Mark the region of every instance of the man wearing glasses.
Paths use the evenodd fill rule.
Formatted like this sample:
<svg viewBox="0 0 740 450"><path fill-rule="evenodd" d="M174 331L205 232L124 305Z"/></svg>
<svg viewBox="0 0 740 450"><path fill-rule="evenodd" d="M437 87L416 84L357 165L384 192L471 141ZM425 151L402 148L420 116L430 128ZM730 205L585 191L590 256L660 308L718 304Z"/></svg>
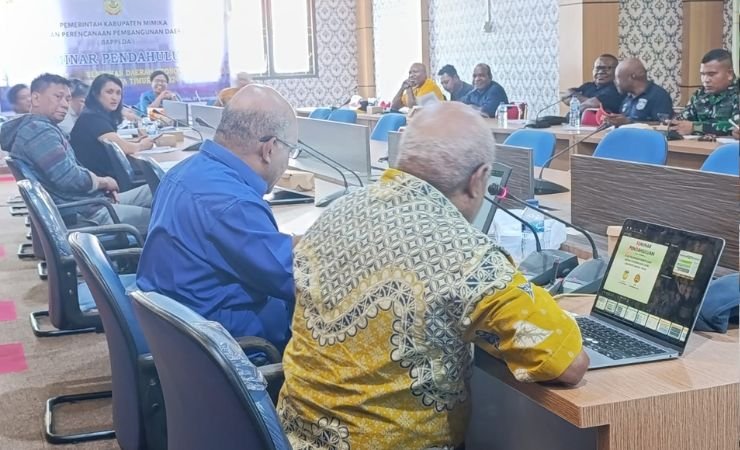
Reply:
<svg viewBox="0 0 740 450"><path fill-rule="evenodd" d="M266 86L250 85L237 92L225 109L213 140L205 140L198 154L180 163L168 172L157 188L148 235L138 268L137 283L142 290L158 292L176 299L208 319L221 323L234 337L257 336L268 340L282 352L290 336L289 326L294 304L294 288L292 262L293 238L279 232L271 210L263 196L270 192L288 166L290 154L297 150L297 123L293 109L279 93Z"/></svg>
<svg viewBox="0 0 740 450"><path fill-rule="evenodd" d="M617 91L614 81L615 79L615 69L618 63L617 58L610 54L602 54L594 61L593 76L594 78L592 82L587 82L579 87L569 89L566 94L562 98L563 103L569 106L571 99L575 96L580 102L581 111L590 108L603 108L605 112L614 113L619 113L623 101L625 96Z"/></svg>

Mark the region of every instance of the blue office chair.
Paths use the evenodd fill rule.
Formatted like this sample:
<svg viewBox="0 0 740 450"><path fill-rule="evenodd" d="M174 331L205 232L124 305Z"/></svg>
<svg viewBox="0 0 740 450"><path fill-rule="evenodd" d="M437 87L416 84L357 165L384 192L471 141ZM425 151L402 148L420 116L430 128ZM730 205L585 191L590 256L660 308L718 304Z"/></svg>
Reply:
<svg viewBox="0 0 740 450"><path fill-rule="evenodd" d="M330 108L325 108L321 107L323 108L317 108L312 111L309 115L309 118L316 119L328 120L329 117L331 113L332 112Z"/></svg>
<svg viewBox="0 0 740 450"><path fill-rule="evenodd" d="M522 129L514 132L505 140L504 144L507 145L531 148L533 152L534 165L540 167L547 165L549 166L549 160L552 156L554 152L556 144L556 139L554 134L546 131L526 130Z"/></svg>
<svg viewBox="0 0 740 450"><path fill-rule="evenodd" d="M187 307L165 296L149 292L135 291L129 294L133 300L134 310L153 356L159 375L166 404L168 448L184 450L210 448L226 450L247 449L286 450L291 449L267 390L266 374L251 363L240 346L220 324L205 319Z"/></svg>
<svg viewBox="0 0 740 450"><path fill-rule="evenodd" d="M136 318L125 288L99 240L92 234L75 232L70 235L68 240L78 267L84 278L94 299L103 325L108 346L112 380L113 425L119 446L123 449L166 449L166 419L163 396L157 372L146 341ZM125 254L130 260L131 265L135 270L142 249L128 249L116 252L120 257ZM47 434L51 424L47 422Z"/></svg>
<svg viewBox="0 0 740 450"><path fill-rule="evenodd" d="M737 143L728 143L717 148L709 155L700 168L701 171L711 172L734 175L736 176L740 175L740 145Z"/></svg>
<svg viewBox="0 0 740 450"><path fill-rule="evenodd" d="M599 142L593 154L594 157L608 158L612 159L642 163L664 165L667 159L668 145L665 135L659 132L652 130L633 128L619 128L610 132Z"/></svg>
<svg viewBox="0 0 740 450"><path fill-rule="evenodd" d="M337 109L332 111L327 120L338 122L348 123L355 124L357 119L357 114L354 110L344 109Z"/></svg>
<svg viewBox="0 0 740 450"><path fill-rule="evenodd" d="M153 196L155 193L161 180L164 176L165 172L158 162L153 159L149 156L143 155L129 155L129 160L134 168L141 173L144 179L148 185Z"/></svg>
<svg viewBox="0 0 740 450"><path fill-rule="evenodd" d="M398 131L399 128L406 125L406 116L399 113L387 113L382 116L374 128L370 137L371 140L386 142L388 141L388 133L392 131Z"/></svg>

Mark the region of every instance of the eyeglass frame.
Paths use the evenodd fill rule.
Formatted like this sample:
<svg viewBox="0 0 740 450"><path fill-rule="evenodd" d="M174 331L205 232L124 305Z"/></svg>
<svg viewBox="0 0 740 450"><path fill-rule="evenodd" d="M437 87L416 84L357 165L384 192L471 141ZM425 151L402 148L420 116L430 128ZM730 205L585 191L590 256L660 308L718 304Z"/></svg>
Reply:
<svg viewBox="0 0 740 450"><path fill-rule="evenodd" d="M291 144L280 138L273 135L263 136L263 137L259 138L259 142L266 143L273 139L282 144L286 146L289 150L289 158L294 159L298 157L302 149L297 145Z"/></svg>

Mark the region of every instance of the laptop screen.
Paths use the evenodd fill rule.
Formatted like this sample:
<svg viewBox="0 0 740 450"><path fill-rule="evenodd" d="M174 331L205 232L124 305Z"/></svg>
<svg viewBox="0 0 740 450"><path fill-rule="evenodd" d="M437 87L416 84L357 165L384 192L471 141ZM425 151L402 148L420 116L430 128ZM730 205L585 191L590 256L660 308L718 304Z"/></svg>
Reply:
<svg viewBox="0 0 740 450"><path fill-rule="evenodd" d="M622 233L614 251L600 290L596 298L592 312L627 324L631 327L659 338L667 343L683 348L695 323L706 291L724 246L722 239L659 225L628 219L623 226Z"/></svg>
<svg viewBox="0 0 740 450"><path fill-rule="evenodd" d="M485 200L484 200L479 212L473 222L473 226L485 234L488 234L494 217L496 208L493 204ZM491 173L490 173L488 185L495 184L504 187L507 183L512 170L509 166L496 162L492 166Z"/></svg>

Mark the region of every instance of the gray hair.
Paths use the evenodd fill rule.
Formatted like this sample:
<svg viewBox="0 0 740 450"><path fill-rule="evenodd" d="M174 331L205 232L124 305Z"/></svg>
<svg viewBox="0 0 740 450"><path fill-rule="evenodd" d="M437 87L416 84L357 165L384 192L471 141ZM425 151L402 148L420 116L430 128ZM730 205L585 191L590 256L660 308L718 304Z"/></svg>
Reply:
<svg viewBox="0 0 740 450"><path fill-rule="evenodd" d="M224 109L222 117L215 134L214 140L219 143L227 143L236 148L243 150L256 143L259 139L267 136L284 137L291 124L292 117L288 116L283 112L260 110L254 110L235 109L228 106Z"/></svg>
<svg viewBox="0 0 740 450"><path fill-rule="evenodd" d="M494 161L495 141L491 130L476 113L477 117L459 124L447 125L441 124L442 132L430 132L430 127L421 125L420 117L416 118L403 134L400 144L400 151L396 165L401 170L426 181L448 197L464 189L474 171L484 164L490 164Z"/></svg>

